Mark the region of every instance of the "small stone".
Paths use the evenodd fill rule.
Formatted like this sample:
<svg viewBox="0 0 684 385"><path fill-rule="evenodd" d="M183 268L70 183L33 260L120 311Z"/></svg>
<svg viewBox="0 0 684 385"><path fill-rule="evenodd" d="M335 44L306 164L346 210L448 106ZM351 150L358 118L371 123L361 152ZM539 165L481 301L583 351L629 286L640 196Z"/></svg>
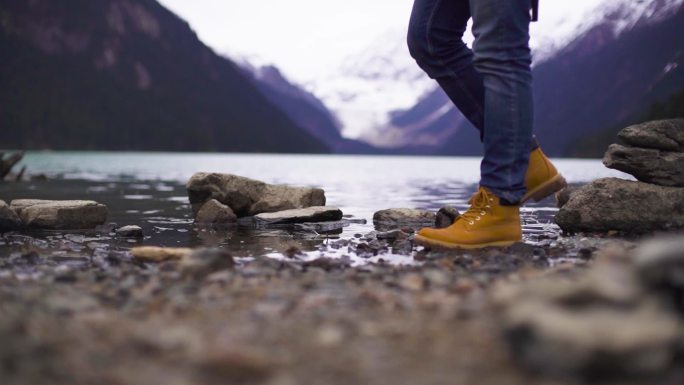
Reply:
<svg viewBox="0 0 684 385"><path fill-rule="evenodd" d="M235 265L232 255L226 251L218 248L205 248L196 250L182 258L179 265L180 270L183 275L192 277L196 279L201 279L215 272L223 270L232 269Z"/></svg>
<svg viewBox="0 0 684 385"><path fill-rule="evenodd" d="M423 290L425 288L426 282L425 278L420 275L415 273L411 273L404 276L399 280L399 286L404 289L409 291L413 291L415 292Z"/></svg>
<svg viewBox="0 0 684 385"><path fill-rule="evenodd" d="M153 262L157 263L169 260L179 260L191 254L194 250L187 248L170 248L147 246L140 247L136 247L131 250L133 257L142 262Z"/></svg>
<svg viewBox="0 0 684 385"><path fill-rule="evenodd" d="M295 245L289 247L285 250L283 254L289 258L294 258L297 256L302 256L306 254L297 246Z"/></svg>
<svg viewBox="0 0 684 385"><path fill-rule="evenodd" d="M140 226L132 225L124 226L119 228L115 230L115 234L119 237L124 238L143 238L144 234L143 235L143 230Z"/></svg>
<svg viewBox="0 0 684 385"><path fill-rule="evenodd" d="M275 212L259 214L255 216L257 223L268 224L288 224L313 222L338 221L342 219L343 213L339 208L328 206L316 206L300 209L295 209Z"/></svg>
<svg viewBox="0 0 684 385"><path fill-rule="evenodd" d="M214 199L211 199L202 205L195 217L195 222L201 224L228 224L237 222L237 217L233 211L229 206L225 205Z"/></svg>
<svg viewBox="0 0 684 385"><path fill-rule="evenodd" d="M586 248L580 248L582 249L578 250L578 257L583 260L590 260L593 254L593 250Z"/></svg>
<svg viewBox="0 0 684 385"><path fill-rule="evenodd" d="M393 209L382 210L374 213L373 220L374 224L379 225L395 225L399 226L410 225L424 225L429 226L434 225L436 215L432 212L407 208L395 208Z"/></svg>
<svg viewBox="0 0 684 385"><path fill-rule="evenodd" d="M334 258L321 257L312 261L304 263L304 267L311 267L318 268L322 269L326 271L343 270L351 266L351 265L348 259Z"/></svg>
<svg viewBox="0 0 684 385"><path fill-rule="evenodd" d="M344 341L344 334L342 330L336 327L330 326L324 326L318 331L317 336L318 343L323 346L331 346L338 345Z"/></svg>
<svg viewBox="0 0 684 385"><path fill-rule="evenodd" d="M460 213L456 208L449 206L445 206L440 209L436 214L435 225L436 228L445 228L450 226L460 217Z"/></svg>
<svg viewBox="0 0 684 385"><path fill-rule="evenodd" d="M399 229L389 231L385 232L379 232L376 234L376 238L380 240L388 240L393 241L399 238L399 237L403 237L405 239L407 236L403 231Z"/></svg>

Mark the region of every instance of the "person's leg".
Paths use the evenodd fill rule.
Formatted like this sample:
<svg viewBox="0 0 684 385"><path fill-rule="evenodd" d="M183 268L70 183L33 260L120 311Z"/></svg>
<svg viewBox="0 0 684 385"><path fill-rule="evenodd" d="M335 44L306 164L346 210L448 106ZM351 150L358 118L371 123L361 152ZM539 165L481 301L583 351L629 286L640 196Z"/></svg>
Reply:
<svg viewBox="0 0 684 385"><path fill-rule="evenodd" d="M470 0L473 22L473 32L475 36L474 51L474 65L483 78L485 87L484 128L484 138L485 154L481 167L481 185L501 199L503 204L517 205L526 193L525 177L530 155L530 143L533 139L533 104L531 62L531 55L529 45L530 0Z"/></svg>
<svg viewBox="0 0 684 385"><path fill-rule="evenodd" d="M474 22L473 31L476 38L474 45L474 66L482 76L485 90L484 113L484 132L485 155L481 168L481 185L478 193L471 198L471 207L451 226L445 229L421 229L415 238L417 243L429 246L442 246L460 248L478 248L492 246L508 246L523 239L518 204L526 192L525 177L528 164L532 138L532 119L531 56L529 46L530 0L469 0Z"/></svg>
<svg viewBox="0 0 684 385"><path fill-rule="evenodd" d="M462 40L468 21L471 17L469 0L415 0L411 16L407 40L410 53L417 63L431 78L435 79L456 106L464 115L481 133L484 126L484 109L485 91L482 78L473 65L473 53Z"/></svg>

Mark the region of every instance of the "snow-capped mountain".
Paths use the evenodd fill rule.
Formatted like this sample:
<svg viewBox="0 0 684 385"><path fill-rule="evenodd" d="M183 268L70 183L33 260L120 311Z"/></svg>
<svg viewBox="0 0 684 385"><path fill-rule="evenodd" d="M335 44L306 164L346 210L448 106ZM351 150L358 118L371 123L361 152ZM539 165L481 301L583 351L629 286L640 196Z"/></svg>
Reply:
<svg viewBox="0 0 684 385"><path fill-rule="evenodd" d="M357 54L350 57L329 76L317 80L308 87L335 113L341 123L342 135L363 140L378 146L393 148L412 146L438 147L458 132L470 137L468 130L472 130L431 79L422 73L408 53L405 41L405 27L391 29ZM547 2L541 1L541 20L532 25L531 40L536 68L554 60L560 55L578 54L593 47L619 40L620 36L640 28L659 24L681 10L684 0L574 0L570 2L557 2L545 8ZM675 58L669 64L670 71L680 65Z"/></svg>
<svg viewBox="0 0 684 385"><path fill-rule="evenodd" d="M287 78L278 68L259 57L233 54L227 54L244 72L250 78L254 84L271 103L282 111L294 122L313 136L324 143L335 153L376 153L377 149L365 143L343 138L340 133L339 122L322 101L301 86Z"/></svg>
<svg viewBox="0 0 684 385"><path fill-rule="evenodd" d="M386 125L393 111L408 109L416 104L421 97L434 88L434 82L421 71L410 56L406 46L403 29L392 28L359 52L347 58L338 68L334 68L329 75L313 82L309 87L336 114L342 125L342 134L347 137L356 138L375 144L385 145L398 142L391 138L392 134L380 129Z"/></svg>

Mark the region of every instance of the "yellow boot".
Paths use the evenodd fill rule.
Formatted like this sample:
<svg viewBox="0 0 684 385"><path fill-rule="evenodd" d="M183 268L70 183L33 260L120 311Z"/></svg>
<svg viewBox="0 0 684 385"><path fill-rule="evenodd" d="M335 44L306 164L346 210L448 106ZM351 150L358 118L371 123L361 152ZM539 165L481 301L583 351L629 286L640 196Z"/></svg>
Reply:
<svg viewBox="0 0 684 385"><path fill-rule="evenodd" d="M472 206L450 227L443 229L426 228L421 230L415 238L416 243L426 246L452 248L473 249L496 246L501 247L509 246L522 240L522 232L519 211L519 206L504 206L500 204L500 199L481 186L479 191L471 200Z"/></svg>
<svg viewBox="0 0 684 385"><path fill-rule="evenodd" d="M528 169L526 173L525 184L527 188L527 192L521 200L521 205L530 200L539 201L559 191L567 186L566 180L560 175L555 167L538 146L536 149L531 152Z"/></svg>

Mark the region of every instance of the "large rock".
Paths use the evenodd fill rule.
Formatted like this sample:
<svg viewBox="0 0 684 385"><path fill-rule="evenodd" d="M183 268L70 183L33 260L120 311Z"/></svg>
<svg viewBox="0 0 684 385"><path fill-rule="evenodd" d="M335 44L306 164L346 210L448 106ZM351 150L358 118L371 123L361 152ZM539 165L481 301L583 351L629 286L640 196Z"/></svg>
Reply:
<svg viewBox="0 0 684 385"><path fill-rule="evenodd" d="M676 119L672 120L665 120L649 122L628 127L622 130L618 135L621 140L632 146L666 151L681 152L684 148L684 119Z"/></svg>
<svg viewBox="0 0 684 385"><path fill-rule="evenodd" d="M215 199L219 202L231 208L238 217L250 216L263 213L317 206L324 206L326 201L324 191L318 188L296 187L281 185L272 185L263 182L229 174L209 173L196 173L187 183L188 196L195 216L199 211L203 204L211 199Z"/></svg>
<svg viewBox="0 0 684 385"><path fill-rule="evenodd" d="M338 207L324 206L317 206L300 209L287 210L271 213L263 213L255 216L257 223L278 224L311 223L319 222L338 221L342 219L343 215L342 211Z"/></svg>
<svg viewBox="0 0 684 385"><path fill-rule="evenodd" d="M205 202L195 216L195 222L201 224L228 224L237 222L237 217L231 208L221 203L215 199L210 199L209 201Z"/></svg>
<svg viewBox="0 0 684 385"><path fill-rule="evenodd" d="M609 148L605 155L603 162L606 167L629 173L639 180L644 182L667 186L671 186L684 187L684 152L669 152L660 150L625 146L617 144L613 144Z"/></svg>
<svg viewBox="0 0 684 385"><path fill-rule="evenodd" d="M10 231L19 229L22 225L20 219L14 210L11 209L5 202L0 200L0 232Z"/></svg>
<svg viewBox="0 0 684 385"><path fill-rule="evenodd" d="M29 227L57 230L91 229L106 222L108 211L106 206L94 201L82 201L78 200L70 201L21 200L15 200L11 202L11 208L17 212L23 224Z"/></svg>
<svg viewBox="0 0 684 385"><path fill-rule="evenodd" d="M373 221L375 225L419 225L434 226L436 219L436 214L433 212L407 208L393 208L376 212L373 217Z"/></svg>
<svg viewBox="0 0 684 385"><path fill-rule="evenodd" d="M564 230L568 232L604 232L613 230L631 233L643 233L661 230L684 228L684 188L665 187L614 178L607 178L595 181L574 191L569 200L559 211L555 218L557 224Z"/></svg>

